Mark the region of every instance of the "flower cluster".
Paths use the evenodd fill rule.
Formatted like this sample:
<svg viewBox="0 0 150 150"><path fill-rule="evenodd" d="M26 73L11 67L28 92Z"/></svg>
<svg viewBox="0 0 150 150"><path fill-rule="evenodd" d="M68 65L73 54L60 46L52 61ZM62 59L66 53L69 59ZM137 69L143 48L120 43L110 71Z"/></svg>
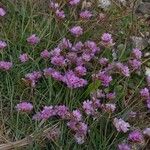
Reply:
<svg viewBox="0 0 150 150"><path fill-rule="evenodd" d="M0 69L6 71L10 70L11 69L13 65L12 62L4 61L0 61Z"/></svg>
<svg viewBox="0 0 150 150"><path fill-rule="evenodd" d="M32 111L33 107L33 105L31 103L27 102L19 102L21 103L17 104L16 109L21 112L28 112Z"/></svg>

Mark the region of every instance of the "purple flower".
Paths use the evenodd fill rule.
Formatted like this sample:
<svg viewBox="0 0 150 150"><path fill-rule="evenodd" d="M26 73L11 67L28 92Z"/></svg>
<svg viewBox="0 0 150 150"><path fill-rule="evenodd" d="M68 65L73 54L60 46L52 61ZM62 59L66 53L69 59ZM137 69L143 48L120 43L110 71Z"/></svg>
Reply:
<svg viewBox="0 0 150 150"><path fill-rule="evenodd" d="M122 73L124 76L129 77L130 76L130 72L128 66L121 64L123 63L118 62L117 64L116 62L116 67L120 73Z"/></svg>
<svg viewBox="0 0 150 150"><path fill-rule="evenodd" d="M88 62L92 59L92 55L89 53L84 52L82 55L82 59L87 62Z"/></svg>
<svg viewBox="0 0 150 150"><path fill-rule="evenodd" d="M27 38L27 42L32 45L38 44L40 42L40 38L38 37L34 34L32 35L31 36Z"/></svg>
<svg viewBox="0 0 150 150"><path fill-rule="evenodd" d="M25 80L32 86L30 87L35 87L36 82L40 79L42 75L41 72L37 71L34 71L34 72L26 74L25 76Z"/></svg>
<svg viewBox="0 0 150 150"><path fill-rule="evenodd" d="M52 1L51 1L49 5L51 9L52 8L54 10L58 9L59 8L59 4Z"/></svg>
<svg viewBox="0 0 150 150"><path fill-rule="evenodd" d="M109 113L114 112L116 108L116 105L114 104L108 103L104 105L103 106L104 111L108 112Z"/></svg>
<svg viewBox="0 0 150 150"><path fill-rule="evenodd" d="M5 16L6 12L3 8L0 8L0 16L3 16L1 17Z"/></svg>
<svg viewBox="0 0 150 150"><path fill-rule="evenodd" d="M141 59L142 55L141 49L140 51L138 48L134 48L132 52L133 57L136 59Z"/></svg>
<svg viewBox="0 0 150 150"><path fill-rule="evenodd" d="M29 59L29 57L27 53L23 53L25 54L20 54L19 58L22 63L24 63L28 61Z"/></svg>
<svg viewBox="0 0 150 150"><path fill-rule="evenodd" d="M80 1L81 0L69 0L69 4L72 6L73 6L77 5Z"/></svg>
<svg viewBox="0 0 150 150"><path fill-rule="evenodd" d="M98 74L98 78L102 83L102 85L107 87L107 85L108 87L111 81L112 81L112 77L105 72L103 71L104 72L99 72Z"/></svg>
<svg viewBox="0 0 150 150"><path fill-rule="evenodd" d="M128 122L126 122L120 118L121 119L114 118L113 123L116 128L118 132L122 132L121 131L125 133L128 131L130 126Z"/></svg>
<svg viewBox="0 0 150 150"><path fill-rule="evenodd" d="M107 95L106 93L106 98L110 100L112 100L116 98L116 93L108 93Z"/></svg>
<svg viewBox="0 0 150 150"><path fill-rule="evenodd" d="M142 142L143 138L143 136L141 132L136 130L137 131L131 131L133 132L129 133L128 139L133 142Z"/></svg>
<svg viewBox="0 0 150 150"><path fill-rule="evenodd" d="M85 19L90 19L92 17L92 13L90 11L86 10L84 12L83 10L80 14L80 18Z"/></svg>
<svg viewBox="0 0 150 150"><path fill-rule="evenodd" d="M75 141L79 144L83 144L85 141L85 136L82 135L82 136L78 134L76 134L74 135Z"/></svg>
<svg viewBox="0 0 150 150"><path fill-rule="evenodd" d="M70 31L72 34L73 35L76 37L78 37L82 35L83 33L83 29L79 26L75 26L71 28Z"/></svg>
<svg viewBox="0 0 150 150"><path fill-rule="evenodd" d="M93 115L95 112L93 105L93 102L88 100L83 102L83 106L82 106L84 110L87 115Z"/></svg>
<svg viewBox="0 0 150 150"><path fill-rule="evenodd" d="M86 68L82 66L78 66L75 68L75 72L78 76L82 76L86 75L87 70L86 69Z"/></svg>
<svg viewBox="0 0 150 150"><path fill-rule="evenodd" d="M150 94L148 89L146 88L144 88L140 90L140 94L142 98L147 99L149 99L150 98Z"/></svg>
<svg viewBox="0 0 150 150"><path fill-rule="evenodd" d="M6 42L0 40L0 49L4 49L6 46L7 48L7 46Z"/></svg>
<svg viewBox="0 0 150 150"><path fill-rule="evenodd" d="M64 119L68 119L70 116L69 108L64 105L60 105L55 107L56 113L60 118Z"/></svg>
<svg viewBox="0 0 150 150"><path fill-rule="evenodd" d="M69 88L77 88L85 86L87 83L87 81L83 79L76 76L73 71L67 71L69 72L65 72L67 73L65 74L63 82L66 83Z"/></svg>
<svg viewBox="0 0 150 150"><path fill-rule="evenodd" d="M41 52L40 56L45 59L51 58L50 57L50 52L47 50L45 50Z"/></svg>
<svg viewBox="0 0 150 150"><path fill-rule="evenodd" d="M78 42L73 46L71 50L74 51L80 51L83 47L84 46L82 42L80 41Z"/></svg>
<svg viewBox="0 0 150 150"><path fill-rule="evenodd" d="M30 103L26 102L22 102L18 104L17 103L16 109L19 111L24 112L28 112L32 111L33 107L34 106Z"/></svg>
<svg viewBox="0 0 150 150"><path fill-rule="evenodd" d="M50 55L55 56L60 56L61 50L61 49L57 47L58 48L56 48L50 52Z"/></svg>
<svg viewBox="0 0 150 150"><path fill-rule="evenodd" d="M150 128L145 128L143 132L143 134L149 137L150 137Z"/></svg>
<svg viewBox="0 0 150 150"><path fill-rule="evenodd" d="M118 145L118 150L131 150L130 146L127 144L123 143Z"/></svg>
<svg viewBox="0 0 150 150"><path fill-rule="evenodd" d="M112 43L112 35L108 33L104 33L101 38L102 42L107 43Z"/></svg>
<svg viewBox="0 0 150 150"><path fill-rule="evenodd" d="M6 71L10 70L11 69L13 65L12 62L4 61L0 61L0 69Z"/></svg>
<svg viewBox="0 0 150 150"><path fill-rule="evenodd" d="M129 60L129 64L133 70L137 70L140 69L141 65L142 65L141 61L140 61L136 59L132 59L134 60Z"/></svg>
<svg viewBox="0 0 150 150"><path fill-rule="evenodd" d="M60 41L60 42L58 46L61 50L66 49L70 49L72 47L72 43L68 40L70 39L64 38Z"/></svg>
<svg viewBox="0 0 150 150"><path fill-rule="evenodd" d="M65 66L66 65L66 61L64 57L60 55L61 56L54 56L51 58L51 62L53 65L60 66Z"/></svg>
<svg viewBox="0 0 150 150"><path fill-rule="evenodd" d="M81 121L82 119L82 115L80 111L79 110L75 110L71 113L73 114L73 119L75 119L75 121Z"/></svg>
<svg viewBox="0 0 150 150"><path fill-rule="evenodd" d="M63 10L61 10L57 9L55 13L58 18L60 19L64 19L65 18L65 14Z"/></svg>
<svg viewBox="0 0 150 150"><path fill-rule="evenodd" d="M99 61L100 64L104 66L106 66L108 64L109 60L106 58L101 58Z"/></svg>

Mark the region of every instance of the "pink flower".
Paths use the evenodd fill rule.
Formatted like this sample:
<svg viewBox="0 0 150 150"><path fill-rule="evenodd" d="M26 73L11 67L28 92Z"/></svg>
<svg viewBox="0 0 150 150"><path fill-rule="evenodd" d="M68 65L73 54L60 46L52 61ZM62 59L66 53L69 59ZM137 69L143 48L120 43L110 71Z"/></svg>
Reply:
<svg viewBox="0 0 150 150"><path fill-rule="evenodd" d="M108 33L104 33L101 38L104 43L112 43L112 35Z"/></svg>
<svg viewBox="0 0 150 150"><path fill-rule="evenodd" d="M27 42L32 45L38 44L40 42L40 38L38 37L34 34L32 35L31 36L27 38Z"/></svg>
<svg viewBox="0 0 150 150"><path fill-rule="evenodd" d="M82 76L86 75L87 70L86 69L86 68L82 66L78 66L75 68L75 72L78 76Z"/></svg>
<svg viewBox="0 0 150 150"><path fill-rule="evenodd" d="M127 144L123 143L118 145L118 150L131 150L130 146Z"/></svg>
<svg viewBox="0 0 150 150"><path fill-rule="evenodd" d="M73 71L67 71L69 72L65 72L67 73L65 74L63 82L66 83L69 88L77 88L85 86L87 83L87 81L83 79L76 76Z"/></svg>
<svg viewBox="0 0 150 150"><path fill-rule="evenodd" d="M72 119L75 119L77 121L81 121L82 119L82 115L80 111L78 110L74 110L72 113L74 118Z"/></svg>
<svg viewBox="0 0 150 150"><path fill-rule="evenodd" d="M86 10L84 12L83 10L80 14L80 18L85 19L90 19L92 17L92 13L90 11Z"/></svg>
<svg viewBox="0 0 150 150"><path fill-rule="evenodd" d="M82 35L83 33L83 29L79 26L75 26L71 28L70 31L75 37L78 37Z"/></svg>
<svg viewBox="0 0 150 150"><path fill-rule="evenodd" d="M143 132L143 134L149 137L150 137L150 128L145 128Z"/></svg>
<svg viewBox="0 0 150 150"><path fill-rule="evenodd" d="M11 69L13 65L12 62L4 61L0 61L0 69L6 71L10 70Z"/></svg>
<svg viewBox="0 0 150 150"><path fill-rule="evenodd" d="M0 16L3 16L1 17L5 16L6 12L3 8L0 8Z"/></svg>
<svg viewBox="0 0 150 150"><path fill-rule="evenodd" d="M150 97L150 93L148 89L146 88L144 88L140 90L140 94L142 98L147 99L149 99Z"/></svg>
<svg viewBox="0 0 150 150"><path fill-rule="evenodd" d="M136 59L141 59L142 55L141 49L140 51L138 48L134 48L132 52L133 57Z"/></svg>
<svg viewBox="0 0 150 150"><path fill-rule="evenodd" d="M99 61L100 64L104 66L108 65L109 60L106 58L101 58Z"/></svg>
<svg viewBox="0 0 150 150"><path fill-rule="evenodd" d="M61 50L66 49L70 49L72 46L72 44L69 39L65 38L63 38L60 42L58 46Z"/></svg>
<svg viewBox="0 0 150 150"><path fill-rule="evenodd" d="M51 58L50 57L50 52L47 50L45 50L41 52L40 56L45 59Z"/></svg>
<svg viewBox="0 0 150 150"><path fill-rule="evenodd" d="M80 51L83 47L84 46L82 42L80 41L78 42L72 47L72 51Z"/></svg>
<svg viewBox="0 0 150 150"><path fill-rule="evenodd" d="M136 59L132 59L134 60L129 60L129 64L131 67L131 69L136 70L140 69L141 65L142 65L141 61L140 61Z"/></svg>
<svg viewBox="0 0 150 150"><path fill-rule="evenodd" d="M128 66L121 64L123 63L118 62L117 64L116 62L116 67L120 73L127 77L131 76L130 75L130 72Z"/></svg>
<svg viewBox="0 0 150 150"><path fill-rule="evenodd" d="M55 13L58 18L60 19L64 19L65 18L65 14L63 10L61 10L57 9Z"/></svg>
<svg viewBox="0 0 150 150"><path fill-rule="evenodd" d="M24 112L28 112L32 111L33 107L34 106L30 103L26 102L22 102L18 104L17 103L16 109L19 111Z"/></svg>
<svg viewBox="0 0 150 150"><path fill-rule="evenodd" d="M29 57L27 53L23 53L25 54L20 54L19 58L22 63L24 63L28 61L29 59Z"/></svg>
<svg viewBox="0 0 150 150"><path fill-rule="evenodd" d="M59 8L59 4L52 1L51 1L49 5L51 9L52 8L54 10L58 9Z"/></svg>
<svg viewBox="0 0 150 150"><path fill-rule="evenodd" d="M128 122L126 122L120 118L121 119L114 118L113 123L116 128L118 132L122 132L121 131L125 133L128 131L130 126Z"/></svg>
<svg viewBox="0 0 150 150"><path fill-rule="evenodd" d="M137 131L131 131L133 132L129 133L128 139L133 142L142 142L143 138L143 136L141 132L136 130Z"/></svg>
<svg viewBox="0 0 150 150"><path fill-rule="evenodd" d="M0 40L0 49L4 49L6 46L7 48L7 46L6 42Z"/></svg>
<svg viewBox="0 0 150 150"><path fill-rule="evenodd" d="M114 112L116 108L116 105L114 104L108 103L104 105L103 106L104 111L108 112L109 113Z"/></svg>
<svg viewBox="0 0 150 150"><path fill-rule="evenodd" d="M73 6L77 5L80 1L81 0L69 0L69 4Z"/></svg>
<svg viewBox="0 0 150 150"><path fill-rule="evenodd" d="M60 55L61 56L54 56L51 58L51 62L53 65L60 66L65 66L66 65L66 61L64 57Z"/></svg>
<svg viewBox="0 0 150 150"><path fill-rule="evenodd" d="M95 111L94 107L93 106L93 102L88 100L83 102L83 106L82 106L84 110L87 115L94 115Z"/></svg>

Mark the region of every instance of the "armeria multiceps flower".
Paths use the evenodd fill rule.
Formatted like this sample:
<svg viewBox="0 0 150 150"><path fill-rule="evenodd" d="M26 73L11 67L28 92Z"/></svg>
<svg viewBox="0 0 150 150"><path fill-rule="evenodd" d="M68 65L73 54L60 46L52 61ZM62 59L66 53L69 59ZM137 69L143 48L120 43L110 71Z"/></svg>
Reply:
<svg viewBox="0 0 150 150"><path fill-rule="evenodd" d="M121 119L114 118L113 123L116 128L118 132L122 132L121 131L125 133L128 131L130 126L128 122L125 122L124 120L120 118Z"/></svg>
<svg viewBox="0 0 150 150"><path fill-rule="evenodd" d="M142 55L142 53L140 49L136 48L134 48L132 52L133 57L136 59L141 59Z"/></svg>
<svg viewBox="0 0 150 150"><path fill-rule="evenodd" d="M108 93L106 94L106 98L110 100L114 100L116 97L116 93L115 92L113 93Z"/></svg>
<svg viewBox="0 0 150 150"><path fill-rule="evenodd" d="M19 58L22 63L24 63L28 61L29 59L29 57L27 53L22 53L24 54L20 54Z"/></svg>
<svg viewBox="0 0 150 150"><path fill-rule="evenodd" d="M7 45L5 41L0 40L0 49L3 49L7 47Z"/></svg>
<svg viewBox="0 0 150 150"><path fill-rule="evenodd" d="M80 14L80 18L82 19L86 19L84 20L89 19L92 17L92 13L90 11L86 10L84 12L83 10Z"/></svg>
<svg viewBox="0 0 150 150"><path fill-rule="evenodd" d="M60 54L62 50L58 47L57 48L53 48L55 49L51 51L50 54L52 56L60 56Z"/></svg>
<svg viewBox="0 0 150 150"><path fill-rule="evenodd" d="M101 73L101 71L97 74L97 78L101 81L102 85L108 87L106 86L110 86L109 85L112 80L112 77L105 72L103 70Z"/></svg>
<svg viewBox="0 0 150 150"><path fill-rule="evenodd" d="M52 1L51 1L49 5L51 9L52 8L53 10L57 10L59 8L59 4Z"/></svg>
<svg viewBox="0 0 150 150"><path fill-rule="evenodd" d="M78 37L82 35L83 33L83 29L79 26L75 26L70 29L71 34L75 36L76 37Z"/></svg>
<svg viewBox="0 0 150 150"><path fill-rule="evenodd" d="M26 74L25 76L25 80L32 86L30 87L35 87L35 86L37 82L41 77L42 76L41 72L37 71L34 71L34 72Z"/></svg>
<svg viewBox="0 0 150 150"><path fill-rule="evenodd" d="M40 38L37 36L35 35L37 34L35 34L31 35L31 36L27 38L27 42L32 45L38 44L40 42Z"/></svg>
<svg viewBox="0 0 150 150"><path fill-rule="evenodd" d="M109 60L106 58L101 58L99 61L99 62L102 66L106 66L108 64Z"/></svg>
<svg viewBox="0 0 150 150"><path fill-rule="evenodd" d="M119 62L117 64L116 62L116 67L119 72L125 76L128 77L130 76L130 72L128 66L125 65Z"/></svg>
<svg viewBox="0 0 150 150"><path fill-rule="evenodd" d="M130 141L135 142L142 142L143 140L143 136L141 132L137 130L130 132L128 138Z"/></svg>
<svg viewBox="0 0 150 150"><path fill-rule="evenodd" d="M72 44L69 39L65 38L63 38L58 45L58 48L62 49L60 50L67 49L71 49L72 45Z"/></svg>
<svg viewBox="0 0 150 150"><path fill-rule="evenodd" d="M95 111L95 110L93 106L93 102L88 100L83 102L83 107L82 105L83 109L87 115L94 115Z"/></svg>
<svg viewBox="0 0 150 150"><path fill-rule="evenodd" d="M11 69L13 65L12 62L4 61L0 61L0 69L6 71L10 70Z"/></svg>
<svg viewBox="0 0 150 150"><path fill-rule="evenodd" d="M84 44L80 41L78 42L74 45L73 46L71 50L74 51L79 51L83 48Z"/></svg>
<svg viewBox="0 0 150 150"><path fill-rule="evenodd" d="M132 70L136 70L140 69L142 64L140 60L134 59L133 60L129 60L129 65L130 65Z"/></svg>
<svg viewBox="0 0 150 150"><path fill-rule="evenodd" d="M65 66L66 65L66 61L64 57L60 55L61 56L55 56L51 57L51 62L53 65L60 66Z"/></svg>
<svg viewBox="0 0 150 150"><path fill-rule="evenodd" d="M119 144L118 145L118 150L131 150L131 149L130 145L123 143Z"/></svg>
<svg viewBox="0 0 150 150"><path fill-rule="evenodd" d="M112 45L113 42L112 35L108 33L104 33L101 38L102 41L105 46L105 44L108 45Z"/></svg>
<svg viewBox="0 0 150 150"><path fill-rule="evenodd" d="M69 4L72 6L74 6L80 3L80 0L69 0Z"/></svg>
<svg viewBox="0 0 150 150"><path fill-rule="evenodd" d="M67 106L63 105L59 105L55 107L56 114L62 119L69 119L70 118L70 114L69 109Z"/></svg>
<svg viewBox="0 0 150 150"><path fill-rule="evenodd" d="M53 77L55 80L59 81L63 81L64 77L63 76L60 72L55 70L55 69L50 68L46 68L45 70L44 68L44 74L46 77L49 76Z"/></svg>
<svg viewBox="0 0 150 150"><path fill-rule="evenodd" d="M146 99L146 100L150 98L150 93L148 88L144 88L140 90L140 94L142 98Z"/></svg>
<svg viewBox="0 0 150 150"><path fill-rule="evenodd" d="M115 111L116 109L116 105L115 104L107 103L108 104L103 104L102 106L103 110L109 113L111 113Z"/></svg>
<svg viewBox="0 0 150 150"><path fill-rule="evenodd" d="M2 16L2 17L6 15L6 11L2 8L0 8L0 16Z"/></svg>
<svg viewBox="0 0 150 150"><path fill-rule="evenodd" d="M75 69L75 74L76 72L77 76L82 76L86 75L87 70L86 69L85 67L81 66L77 66Z"/></svg>
<svg viewBox="0 0 150 150"><path fill-rule="evenodd" d="M82 87L86 85L87 85L87 81L84 79L77 77L73 71L70 71L66 72L66 73L64 77L63 82L66 83L69 88L77 88Z"/></svg>
<svg viewBox="0 0 150 150"><path fill-rule="evenodd" d="M51 58L50 57L50 52L47 50L45 50L41 52L40 56L45 59Z"/></svg>
<svg viewBox="0 0 150 150"><path fill-rule="evenodd" d="M81 121L82 119L82 115L80 111L79 110L75 110L72 112L73 116L73 120L77 121Z"/></svg>
<svg viewBox="0 0 150 150"><path fill-rule="evenodd" d="M65 17L65 14L63 10L61 10L57 9L55 13L57 17L57 18L62 19L66 18Z"/></svg>
<svg viewBox="0 0 150 150"><path fill-rule="evenodd" d="M150 128L146 128L143 130L143 134L149 137L150 137Z"/></svg>
<svg viewBox="0 0 150 150"><path fill-rule="evenodd" d="M31 103L27 102L19 102L21 103L17 104L16 109L21 112L28 112L32 111L33 107L33 105Z"/></svg>

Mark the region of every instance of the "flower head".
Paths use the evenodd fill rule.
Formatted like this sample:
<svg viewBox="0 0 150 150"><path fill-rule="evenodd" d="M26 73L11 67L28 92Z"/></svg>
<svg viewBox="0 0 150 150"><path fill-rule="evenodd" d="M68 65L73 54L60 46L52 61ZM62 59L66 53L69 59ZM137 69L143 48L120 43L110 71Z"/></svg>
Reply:
<svg viewBox="0 0 150 150"><path fill-rule="evenodd" d="M71 28L70 31L72 34L73 35L76 37L78 37L82 35L83 33L83 29L79 26L75 26Z"/></svg>
<svg viewBox="0 0 150 150"><path fill-rule="evenodd" d="M32 45L38 44L40 42L40 38L38 37L34 34L32 35L31 36L27 38L27 42Z"/></svg>
<svg viewBox="0 0 150 150"><path fill-rule="evenodd" d="M3 8L0 8L0 16L3 16L1 17L5 16L6 12Z"/></svg>
<svg viewBox="0 0 150 150"><path fill-rule="evenodd" d="M122 132L121 131L125 133L128 131L130 126L128 122L125 122L124 120L120 118L121 119L114 118L113 123L116 128L118 132Z"/></svg>
<svg viewBox="0 0 150 150"><path fill-rule="evenodd" d="M72 6L73 6L77 5L80 1L81 0L69 0L69 4Z"/></svg>
<svg viewBox="0 0 150 150"><path fill-rule="evenodd" d="M6 46L7 48L7 46L6 42L0 40L0 49L4 49Z"/></svg>
<svg viewBox="0 0 150 150"><path fill-rule="evenodd" d="M127 144L123 143L118 145L118 150L131 150L130 146Z"/></svg>
<svg viewBox="0 0 150 150"><path fill-rule="evenodd" d="M82 19L86 19L84 20L89 19L92 17L92 13L90 11L86 10L84 12L83 10L80 14L80 18Z"/></svg>
<svg viewBox="0 0 150 150"><path fill-rule="evenodd" d="M10 70L11 69L13 65L12 62L4 61L0 61L0 69L6 71Z"/></svg>
<svg viewBox="0 0 150 150"><path fill-rule="evenodd" d="M134 130L136 131L131 131L133 132L129 133L128 139L133 142L142 142L143 138L143 136L141 132L137 130Z"/></svg>
<svg viewBox="0 0 150 150"><path fill-rule="evenodd" d="M24 112L28 112L32 111L33 107L34 106L30 103L28 102L22 102L18 104L17 103L16 109L19 111Z"/></svg>
<svg viewBox="0 0 150 150"><path fill-rule="evenodd" d="M51 58L50 57L50 52L47 50L45 50L41 52L40 56L45 59Z"/></svg>
<svg viewBox="0 0 150 150"><path fill-rule="evenodd" d="M136 48L134 48L132 52L133 57L136 59L141 59L142 55L142 53L140 49Z"/></svg>
<svg viewBox="0 0 150 150"><path fill-rule="evenodd" d="M24 63L28 61L29 59L29 57L27 53L23 53L25 54L20 54L19 58L22 63Z"/></svg>

